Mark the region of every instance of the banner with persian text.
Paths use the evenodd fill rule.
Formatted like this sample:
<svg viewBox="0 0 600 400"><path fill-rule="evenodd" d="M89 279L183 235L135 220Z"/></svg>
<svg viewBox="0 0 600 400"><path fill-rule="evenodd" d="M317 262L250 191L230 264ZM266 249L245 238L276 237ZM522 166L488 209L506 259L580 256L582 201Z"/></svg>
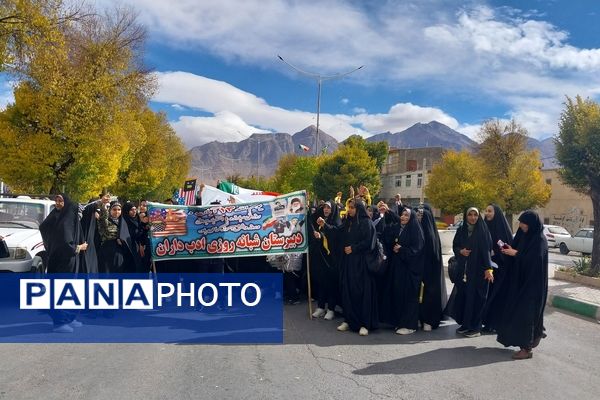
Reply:
<svg viewBox="0 0 600 400"><path fill-rule="evenodd" d="M193 206L170 205L157 203L148 203L152 257L156 260L183 258L187 259L254 256L274 254L306 252L308 246L306 219L306 192L300 191L276 197L269 201L221 205Z"/></svg>

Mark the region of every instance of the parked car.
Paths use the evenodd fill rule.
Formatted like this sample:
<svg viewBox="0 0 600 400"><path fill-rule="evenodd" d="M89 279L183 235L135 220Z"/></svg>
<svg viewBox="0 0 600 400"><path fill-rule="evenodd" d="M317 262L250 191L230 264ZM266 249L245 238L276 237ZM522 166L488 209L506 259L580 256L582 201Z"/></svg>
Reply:
<svg viewBox="0 0 600 400"><path fill-rule="evenodd" d="M447 229L450 230L456 230L462 226L463 220L459 221L454 224L448 226Z"/></svg>
<svg viewBox="0 0 600 400"><path fill-rule="evenodd" d="M549 247L558 247L564 238L570 238L571 236L569 232L564 228L559 226L553 225L544 225L544 230L543 232L547 239Z"/></svg>
<svg viewBox="0 0 600 400"><path fill-rule="evenodd" d="M561 254L567 254L571 251L575 251L580 252L584 254L591 254L593 245L593 240L594 228L583 228L578 231L573 237L564 238L560 240L559 246Z"/></svg>
<svg viewBox="0 0 600 400"><path fill-rule="evenodd" d="M55 202L47 199L33 199L29 197L18 197L16 198L0 198L0 236L8 249L8 257L0 258L0 272L44 272L44 254L45 250L39 229L39 225L54 208Z"/></svg>

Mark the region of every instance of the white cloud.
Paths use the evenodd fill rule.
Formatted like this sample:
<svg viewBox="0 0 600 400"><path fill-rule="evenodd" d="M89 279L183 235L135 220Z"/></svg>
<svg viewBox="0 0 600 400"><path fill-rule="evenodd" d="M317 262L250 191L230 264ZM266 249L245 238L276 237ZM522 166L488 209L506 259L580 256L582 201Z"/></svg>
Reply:
<svg viewBox="0 0 600 400"><path fill-rule="evenodd" d="M181 116L177 121L171 122L174 128L190 148L214 140L223 141L239 141L253 133L270 131L294 133L316 123L315 114L296 110L288 110L268 104L265 100L224 82L184 72L165 72L157 74L160 89L152 101L168 104L174 104L214 114L207 117ZM425 123L436 120L454 128L459 126L457 120L439 109L431 107L423 107L409 103L400 103L391 107L387 113L370 114L364 113L352 115L320 113L320 128L340 141L353 134L365 136L386 131L399 132L419 122Z"/></svg>
<svg viewBox="0 0 600 400"><path fill-rule="evenodd" d="M178 104L172 104L171 107L179 111L182 111L186 109L186 108Z"/></svg>
<svg viewBox="0 0 600 400"><path fill-rule="evenodd" d="M368 111L364 108L360 107L356 107L352 109L352 112L356 114L363 114L367 112Z"/></svg>
<svg viewBox="0 0 600 400"><path fill-rule="evenodd" d="M342 98L340 101L341 104L347 105L349 103L349 99L347 98Z"/></svg>
<svg viewBox="0 0 600 400"><path fill-rule="evenodd" d="M265 2L261 0L204 2L189 0L166 2L146 0L122 0L139 8L141 20L149 27L152 40L191 51L206 52L231 63L257 66L296 78L296 73L275 59L278 53L303 69L327 74L344 71L363 64L367 67L345 79L368 86L394 86L400 91L418 86L435 94L459 97L472 102L481 101L504 106L503 114L532 119L522 122L529 125L533 136L547 135L564 100L564 96L577 94L598 96L598 91L589 90L600 86L600 48L579 48L569 43L569 33L545 20L543 12L505 7L492 8L486 0L451 2L441 0L366 2L331 0L325 2L295 2L276 0ZM549 108L535 108L535 100L543 98L556 105ZM282 125L283 121L274 121L269 125ZM302 117L309 122L311 115L307 113ZM250 121L249 116L240 114L245 121Z"/></svg>

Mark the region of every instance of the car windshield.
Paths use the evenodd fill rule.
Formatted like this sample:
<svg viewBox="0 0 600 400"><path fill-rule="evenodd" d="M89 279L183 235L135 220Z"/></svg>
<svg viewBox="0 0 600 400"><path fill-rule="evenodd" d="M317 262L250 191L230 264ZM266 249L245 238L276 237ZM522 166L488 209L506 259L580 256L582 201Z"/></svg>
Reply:
<svg viewBox="0 0 600 400"><path fill-rule="evenodd" d="M550 233L557 234L569 235L570 237L570 233L564 228L560 227L549 227L548 229Z"/></svg>
<svg viewBox="0 0 600 400"><path fill-rule="evenodd" d="M20 202L0 202L0 226L9 227L16 227L37 229L44 219L44 205L40 204Z"/></svg>

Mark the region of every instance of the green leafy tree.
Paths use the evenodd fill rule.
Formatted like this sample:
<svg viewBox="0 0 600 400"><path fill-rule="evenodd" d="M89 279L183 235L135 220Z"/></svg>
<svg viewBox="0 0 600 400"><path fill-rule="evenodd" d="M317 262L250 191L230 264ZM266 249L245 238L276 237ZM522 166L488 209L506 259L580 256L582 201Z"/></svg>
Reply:
<svg viewBox="0 0 600 400"><path fill-rule="evenodd" d="M358 135L352 135L345 140L342 144L347 147L354 147L363 149L367 151L370 157L374 160L378 170L381 170L387 159L389 150L389 145L386 141L374 142L367 142L362 136Z"/></svg>
<svg viewBox="0 0 600 400"><path fill-rule="evenodd" d="M556 157L561 166L559 173L564 182L579 192L590 196L592 201L594 217L594 233L591 266L592 272L597 275L600 273L600 104L588 99L584 100L578 96L574 99L568 98L560 119L558 136L555 140L556 148Z"/></svg>
<svg viewBox="0 0 600 400"><path fill-rule="evenodd" d="M467 208L473 206L480 207L484 206L490 197L490 187L484 179L484 168L478 159L467 151L456 152L448 151L443 154L441 162L433 166L425 191L426 196L435 206L450 214L460 214Z"/></svg>
<svg viewBox="0 0 600 400"><path fill-rule="evenodd" d="M379 171L374 161L366 150L357 146L344 146L339 147L332 155L326 158L319 164L317 172L314 178L313 185L316 196L320 199L333 199L338 191L346 193L348 188L352 185L356 188L362 184L368 188L372 197L373 197L380 191L381 183Z"/></svg>
<svg viewBox="0 0 600 400"><path fill-rule="evenodd" d="M531 151L527 149L528 132L514 120L507 123L497 120L491 120L484 123L480 131L479 136L481 143L478 147L476 155L483 169L484 178L491 191L488 201L497 203L503 208L507 215L507 219L512 223L512 215L527 209L544 206L549 201L551 193L551 186L546 184L540 170L539 152L535 150Z"/></svg>
<svg viewBox="0 0 600 400"><path fill-rule="evenodd" d="M287 154L280 158L277 169L273 177L274 185L277 192L283 193L287 193L300 190L306 190L309 194L314 194L314 178L318 170L319 161L327 157L325 156L316 157L310 156L300 156L293 154Z"/></svg>

